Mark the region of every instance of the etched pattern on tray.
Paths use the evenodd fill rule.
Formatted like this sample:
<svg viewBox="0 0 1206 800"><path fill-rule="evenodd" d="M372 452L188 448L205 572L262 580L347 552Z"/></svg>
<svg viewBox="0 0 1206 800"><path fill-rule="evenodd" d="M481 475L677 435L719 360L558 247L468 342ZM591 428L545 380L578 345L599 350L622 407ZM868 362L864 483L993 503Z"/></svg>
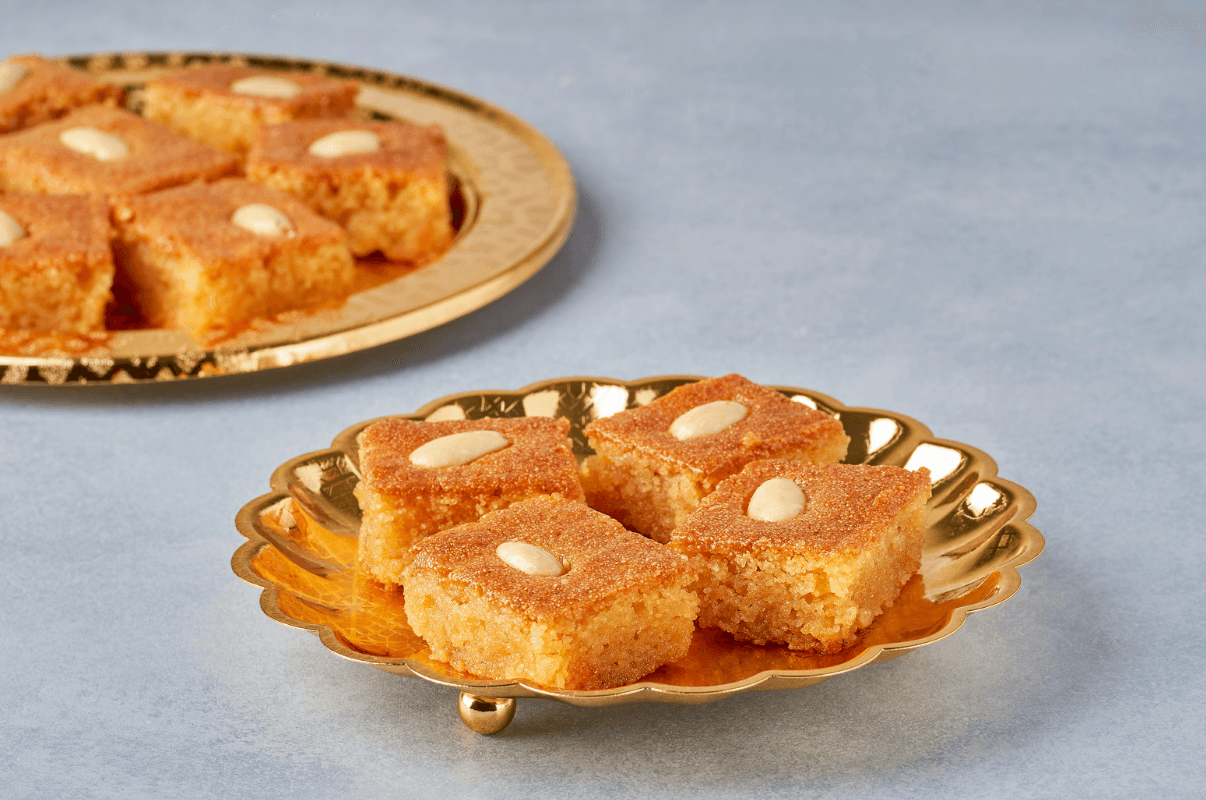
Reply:
<svg viewBox="0 0 1206 800"><path fill-rule="evenodd" d="M353 294L339 308L303 309L255 320L239 331L220 333L215 340L198 342L179 331L155 329L114 330L85 334L0 330L0 385L90 385L158 382L259 371L336 356L402 338L456 318L501 296L537 272L567 238L575 214L576 194L570 169L556 149L536 130L506 112L470 96L420 80L373 69L301 59L231 53L170 53L88 54L60 59L65 65L89 71L132 88L130 106L139 108L139 87L153 75L198 64L229 63L287 72L305 72L358 81L363 85L357 111L366 116L441 125L449 142L449 169L464 204L462 222L452 249L434 262Z"/></svg>

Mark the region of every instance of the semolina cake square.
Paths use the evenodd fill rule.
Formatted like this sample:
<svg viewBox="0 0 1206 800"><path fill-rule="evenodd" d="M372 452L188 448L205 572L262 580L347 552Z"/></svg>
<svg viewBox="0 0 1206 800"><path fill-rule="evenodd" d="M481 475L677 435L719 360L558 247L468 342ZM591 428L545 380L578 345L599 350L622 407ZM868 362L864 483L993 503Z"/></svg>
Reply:
<svg viewBox="0 0 1206 800"><path fill-rule="evenodd" d="M700 627L717 627L746 642L786 644L789 649L832 654L855 643L859 634L897 598L902 587L919 569L923 543L925 506L930 494L930 477L925 467L915 472L889 466L849 465L810 465L792 461L770 460L755 462L721 483L675 531L668 547L688 557L698 577L693 587L701 599Z"/></svg>
<svg viewBox="0 0 1206 800"><path fill-rule="evenodd" d="M687 560L578 502L548 496L529 499L421 542L406 573L405 608L410 627L427 642L432 656L463 672L490 679L524 679L560 689L597 690L628 684L685 655L693 636L698 600L687 587L692 575Z"/></svg>
<svg viewBox="0 0 1206 800"><path fill-rule="evenodd" d="M195 335L240 324L256 317L323 303L347 294L353 285L355 266L342 229L317 215L288 195L242 179L229 178L210 184L197 183L113 200L113 216L118 231L114 244L118 283L128 288L147 321L153 326L178 328ZM278 223L280 227L256 227L256 215Z"/></svg>
<svg viewBox="0 0 1206 800"><path fill-rule="evenodd" d="M442 132L437 126L419 126L401 122L355 122L343 120L305 120L262 128L259 141L248 155L246 170L248 177L288 192L308 203L314 210L347 228L354 254L362 257L378 251L390 260L423 263L435 259L449 247L453 238L446 159L446 143Z"/></svg>
<svg viewBox="0 0 1206 800"><path fill-rule="evenodd" d="M144 115L211 147L243 157L251 147L260 126L298 119L346 116L354 110L359 87L356 82L297 72L283 73L230 64L216 64L189 68L151 80L146 85Z"/></svg>
<svg viewBox="0 0 1206 800"><path fill-rule="evenodd" d="M64 196L0 194L0 329L63 330L85 332L103 330L105 308L110 296L114 273L110 244L109 207L101 195L78 195Z"/></svg>
<svg viewBox="0 0 1206 800"><path fill-rule="evenodd" d="M424 422L390 418L370 425L360 436L360 480L354 491L362 511L359 545L359 568L386 586L401 586L403 569L410 563L412 547L420 540L457 525L479 519L482 515L536 495L556 495L573 500L583 500L575 459L568 438L569 424L563 419L528 417ZM423 457L435 449L459 444L479 448L461 453L460 463L435 464Z"/></svg>
<svg viewBox="0 0 1206 800"><path fill-rule="evenodd" d="M0 189L6 191L51 194L82 194L96 192L113 195L142 193L198 180L211 180L234 173L238 164L233 157L197 143L158 124L121 109L93 105L74 110L62 118L0 137Z"/></svg>
<svg viewBox="0 0 1206 800"><path fill-rule="evenodd" d="M59 64L34 54L12 56L0 62L0 134L6 133L55 119L80 106L99 104L115 107L121 106L126 92L121 86L103 81L80 71Z"/></svg>
<svg viewBox="0 0 1206 800"><path fill-rule="evenodd" d="M844 459L849 439L839 421L736 374L685 384L643 406L591 422L584 430L595 453L583 461L580 474L589 504L636 531L665 544L673 530L719 482L756 459L777 458L813 463L835 463Z"/></svg>

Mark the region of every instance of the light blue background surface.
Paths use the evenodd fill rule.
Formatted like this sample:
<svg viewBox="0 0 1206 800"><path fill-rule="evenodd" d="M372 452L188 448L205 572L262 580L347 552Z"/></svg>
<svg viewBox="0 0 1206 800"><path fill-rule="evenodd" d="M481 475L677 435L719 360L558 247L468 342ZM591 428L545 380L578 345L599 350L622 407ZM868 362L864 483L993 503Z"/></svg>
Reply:
<svg viewBox="0 0 1206 800"><path fill-rule="evenodd" d="M566 248L529 283L487 308L419 336L357 355L273 373L166 386L0 390L0 474L4 658L0 659L0 795L19 797L683 797L1196 797L1204 784L1203 518L1206 387L1206 190L1206 50L1187 37L1141 35L1126 20L1153 3L999 2L684 4L209 2L153 11L115 0L106 3L12 4L0 29L0 53L190 49L284 54L370 66L440 82L494 102L535 124L566 154L580 184L580 217ZM994 456L1003 476L1033 491L1047 545L1012 601L971 618L955 636L905 657L793 692L754 693L699 707L640 704L592 710L528 699L504 735L478 738L456 719L454 692L337 659L308 634L271 623L227 564L240 542L232 518L286 458L325 446L345 426L465 389L509 389L560 375L642 376L733 371L903 413ZM1203 8L1176 0L1162 7L1173 22Z"/></svg>

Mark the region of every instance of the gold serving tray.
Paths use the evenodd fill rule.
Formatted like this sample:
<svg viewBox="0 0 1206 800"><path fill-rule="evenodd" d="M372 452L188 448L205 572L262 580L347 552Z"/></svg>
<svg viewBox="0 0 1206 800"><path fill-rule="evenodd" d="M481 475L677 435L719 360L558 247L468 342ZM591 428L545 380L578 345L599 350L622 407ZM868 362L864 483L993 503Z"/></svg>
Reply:
<svg viewBox="0 0 1206 800"><path fill-rule="evenodd" d="M703 703L746 691L804 687L873 662L891 659L952 634L969 613L1002 603L1016 592L1021 582L1016 568L1036 558L1045 546L1042 535L1026 521L1036 508L1033 496L1023 488L997 477L995 461L975 447L935 438L923 424L900 414L868 408L849 408L825 395L804 389L777 387L786 396L839 418L851 440L846 462L929 468L933 482L921 571L855 646L833 655L805 655L781 647L745 645L718 631L698 629L687 655L628 686L598 691L557 690L521 680L480 680L430 658L424 643L407 626L400 592L386 591L360 576L355 566L360 510L352 491L359 478L358 435L372 420L353 425L336 436L330 449L299 456L276 468L270 481L273 492L251 501L238 512L235 526L249 540L233 555L232 566L238 577L262 587L261 608L278 622L314 632L335 654L397 674L413 676L461 690L459 709L463 722L479 733L495 733L511 722L517 697L546 697L585 707L639 701ZM664 376L627 382L604 378L562 378L537 383L514 392L469 392L441 398L402 418L424 420L530 416L564 417L570 421L572 446L579 459L591 453L582 431L590 421L645 403L698 376Z"/></svg>
<svg viewBox="0 0 1206 800"><path fill-rule="evenodd" d="M556 148L532 126L503 110L468 95L424 81L365 68L297 59L257 55L177 52L86 55L62 58L61 62L130 88L130 107L138 110L140 86L150 78L198 63L239 63L266 70L320 74L359 82L358 114L370 119L398 119L421 124L439 124L449 143L449 168L455 188L451 199L459 232L451 249L436 262L410 270L378 260L361 260L365 281L345 302L254 321L243 330L226 332L210 341L195 341L181 331L154 329L119 330L85 335L0 331L0 384L25 385L107 384L163 381L258 371L337 356L410 336L464 315L510 292L541 269L565 242L575 217L576 195L572 172Z"/></svg>

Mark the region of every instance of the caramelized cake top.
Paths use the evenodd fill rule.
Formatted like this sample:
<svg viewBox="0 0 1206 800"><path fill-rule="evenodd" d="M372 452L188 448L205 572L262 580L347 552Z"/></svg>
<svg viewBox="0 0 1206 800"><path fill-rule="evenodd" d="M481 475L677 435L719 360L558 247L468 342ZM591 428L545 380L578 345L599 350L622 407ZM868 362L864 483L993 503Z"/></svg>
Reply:
<svg viewBox="0 0 1206 800"><path fill-rule="evenodd" d="M261 127L259 139L248 155L248 171L258 168L299 168L310 174L328 175L341 180L346 176L358 176L366 169L438 178L443 176L447 145L442 130L437 126L421 126L400 122L375 122L333 119L306 119ZM374 134L380 144L376 150L329 157L314 154L309 150L315 142L329 135L347 131L359 131Z"/></svg>
<svg viewBox="0 0 1206 800"><path fill-rule="evenodd" d="M0 194L0 208L22 226L26 234L0 250L0 269L11 274L45 269L49 262L82 268L111 259L109 243L110 237L109 208L101 195L46 195Z"/></svg>
<svg viewBox="0 0 1206 800"><path fill-rule="evenodd" d="M675 464L683 469L714 480L731 474L749 461L828 448L837 440L849 441L840 422L824 413L790 400L779 392L754 383L739 375L732 374L683 385L639 408L630 409L590 423L584 430L592 441L618 448L632 450ZM715 401L735 401L749 409L744 417L716 433L679 441L671 432L671 427L678 418L695 408Z"/></svg>
<svg viewBox="0 0 1206 800"><path fill-rule="evenodd" d="M66 194L96 192L112 194L136 194L201 179L211 180L234 172L237 165L235 158L197 143L165 127L124 110L102 106L87 106L73 111L60 119L0 137L0 171L5 185L11 189ZM105 161L71 148L61 140L61 134L75 128L88 128L119 139L128 149L126 156Z"/></svg>
<svg viewBox="0 0 1206 800"><path fill-rule="evenodd" d="M815 465L783 460L767 460L751 463L739 473L723 481L673 533L671 545L675 550L726 553L771 549L803 554L837 554L862 548L888 526L909 505L920 500L923 504L930 496L929 471L923 468L915 472L892 466L830 464ZM775 523L751 518L747 513L750 499L761 485L774 478L788 478L804 492L804 508L797 516Z"/></svg>
<svg viewBox="0 0 1206 800"><path fill-rule="evenodd" d="M385 420L372 424L360 436L360 457L362 478L367 488L392 496L404 496L410 493L486 494L496 496L511 486L529 492L537 491L581 499L583 495L577 477L577 465L568 440L569 423L565 420L538 417L420 422L401 419ZM509 445L458 466L426 467L411 463L410 453L427 443L452 434L483 430L498 431L510 441Z"/></svg>
<svg viewBox="0 0 1206 800"><path fill-rule="evenodd" d="M234 265L260 261L286 246L312 247L346 240L346 234L338 225L317 215L302 202L284 192L243 179L229 178L210 184L196 183L141 195L119 198L114 201L114 215L123 229L174 250L204 255L209 262ZM254 204L268 205L282 212L293 225L293 236L267 236L254 233L234 223L232 217L239 208ZM122 238L132 238L128 232Z"/></svg>
<svg viewBox="0 0 1206 800"><path fill-rule="evenodd" d="M481 592L491 600L528 617L579 622L604 609L617 595L635 590L664 588L688 580L692 570L684 557L625 528L617 522L583 504L558 497L544 496L526 500L421 541L416 547L411 571L430 571L464 589ZM506 563L497 553L498 546L513 540L536 546L558 558L566 569L563 575L552 576L530 575Z"/></svg>
<svg viewBox="0 0 1206 800"><path fill-rule="evenodd" d="M274 111L281 120L300 115L315 116L332 116L346 114L353 109L359 88L355 82L296 72L277 72L230 64L214 64L189 68L151 80L147 85L149 89L159 89L191 97L206 95L221 97L224 101L262 110L266 120L273 121ZM272 78L288 82L297 86L297 92L288 98L238 92L231 85L250 78Z"/></svg>
<svg viewBox="0 0 1206 800"><path fill-rule="evenodd" d="M16 130L44 120L46 114L57 115L72 107L94 102L117 106L124 100L125 90L120 86L100 80L81 71L66 67L37 55L13 55L2 62L25 70L7 91L0 92L0 133Z"/></svg>

